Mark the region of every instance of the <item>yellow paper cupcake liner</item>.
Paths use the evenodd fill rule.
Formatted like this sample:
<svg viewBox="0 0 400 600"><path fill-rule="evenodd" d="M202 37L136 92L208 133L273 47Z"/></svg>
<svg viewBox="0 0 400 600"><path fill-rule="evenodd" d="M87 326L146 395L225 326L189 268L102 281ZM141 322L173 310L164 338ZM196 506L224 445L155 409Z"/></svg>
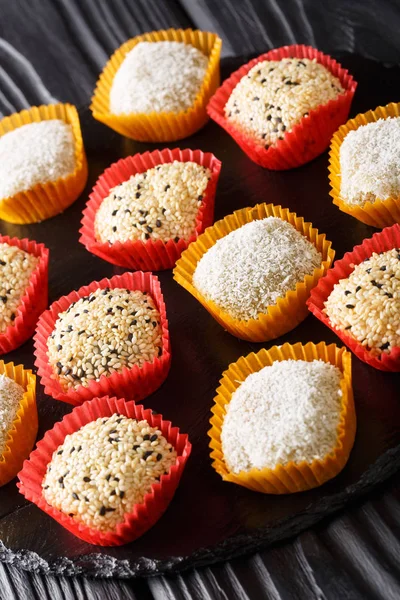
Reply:
<svg viewBox="0 0 400 600"><path fill-rule="evenodd" d="M383 200L377 199L374 203L368 202L363 206L351 205L345 202L341 197L340 191L341 187L340 156L340 148L346 135L352 130L356 130L361 126L382 119L400 116L400 103L391 103L385 106L380 106L363 114L359 114L340 127L333 137L331 143L329 159L329 176L331 187L330 194L333 199L333 203L338 206L340 210L352 216L366 224L379 228L383 228L400 222L400 196L390 198Z"/></svg>
<svg viewBox="0 0 400 600"><path fill-rule="evenodd" d="M78 113L74 105L68 104L55 104L35 107L11 115L0 121L0 136L27 124L48 120L59 119L71 125L75 144L75 170L69 175L51 182L36 185L30 189L16 194L10 197L0 200L0 218L11 223L24 224L39 222L54 216L67 208L78 198L85 186L88 172Z"/></svg>
<svg viewBox="0 0 400 600"><path fill-rule="evenodd" d="M299 343L292 345L287 343L282 346L275 346L268 350L263 349L256 354L252 353L231 364L223 374L212 411L213 415L210 421L212 427L209 431L212 465L222 479L248 488L252 490L268 494L286 494L308 490L321 485L338 474L345 467L354 443L356 428L356 419L351 381L351 353L333 344L328 346L323 342L315 345L311 342L305 345ZM337 442L333 451L322 459L298 463L291 462L272 469L254 469L234 474L229 471L224 460L221 442L221 430L226 411L226 406L230 401L233 393L248 376L275 362L289 359L311 361L320 359L339 368L344 375L341 381L342 405L337 433Z"/></svg>
<svg viewBox="0 0 400 600"><path fill-rule="evenodd" d="M263 203L254 207L239 210L217 222L211 227L207 228L205 232L183 252L173 272L175 280L195 297L225 329L235 336L248 341L260 342L274 339L290 331L309 315L306 303L311 290L332 264L335 254L330 241L326 240L325 234L320 234L309 222L305 222L303 218L279 206ZM275 305L268 307L268 312L259 314L257 319L251 319L247 321L236 319L220 308L212 300L208 300L193 286L193 275L198 262L209 248L214 245L216 241L249 222L271 216L278 217L290 223L313 244L322 255L321 267L314 270L313 275L307 275L302 282L298 283L295 289L288 292L284 298L279 298Z"/></svg>
<svg viewBox="0 0 400 600"><path fill-rule="evenodd" d="M19 408L8 434L4 450L0 458L0 486L4 485L13 479L21 469L24 461L29 455L34 445L36 439L38 428L38 419L36 403L36 377L31 370L27 370L21 365L15 365L11 362L7 364L0 360L0 374L3 374L12 379L24 388L25 392L20 402Z"/></svg>
<svg viewBox="0 0 400 600"><path fill-rule="evenodd" d="M168 142L177 140L190 136L204 125L208 119L206 108L208 102L220 83L219 63L222 41L216 34L197 30L168 29L143 34L129 40L116 50L107 63L97 83L91 106L93 117L123 135L139 141L150 142ZM117 71L128 53L139 43L144 41L150 42L167 41L175 41L190 44L205 54L209 58L208 67L201 88L192 107L187 110L177 113L169 112L136 113L117 115L109 113L109 95L113 80Z"/></svg>

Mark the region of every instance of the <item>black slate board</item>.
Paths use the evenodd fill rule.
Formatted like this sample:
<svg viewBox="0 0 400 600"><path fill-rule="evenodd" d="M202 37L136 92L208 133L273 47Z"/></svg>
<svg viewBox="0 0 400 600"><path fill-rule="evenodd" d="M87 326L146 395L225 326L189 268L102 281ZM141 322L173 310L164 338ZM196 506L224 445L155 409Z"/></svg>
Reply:
<svg viewBox="0 0 400 600"><path fill-rule="evenodd" d="M315 490L290 496L266 496L223 482L210 466L207 431L213 396L223 370L240 356L274 344L253 344L235 339L223 330L193 298L173 281L170 272L159 273L170 323L173 362L170 374L164 385L143 403L159 412L189 433L193 446L193 452L174 500L163 517L150 532L132 544L118 548L96 548L78 540L18 494L14 481L0 490L0 560L32 570L62 574L84 573L88 575L129 577L135 575L154 575L223 560L259 549L295 534L365 493L394 473L400 467L400 430L399 375L381 373L353 358L353 381L358 421L357 437L348 465L336 479ZM210 122L201 132L174 146L197 148L214 152L223 164L216 202L216 220L238 208L265 201L286 206L311 221L332 240L338 257L375 231L334 208L328 195L327 154L296 170L285 172L269 172L252 163L226 133ZM81 212L88 194L98 175L112 162L123 156L157 147L125 139L92 120L88 109L81 110L83 132L90 168L88 184L83 196L62 215L39 225L19 226L2 223L1 233L43 241L50 249L50 301L95 279L123 272L88 253L78 242ZM352 114L398 99L400 89L399 69L385 67L367 59L344 54L340 62L352 72L359 84L352 110ZM278 342L338 341L332 332L311 316L306 321ZM44 395L38 385L39 437L72 408ZM33 366L32 341L4 358L29 366ZM224 63L223 77L245 61L236 59Z"/></svg>

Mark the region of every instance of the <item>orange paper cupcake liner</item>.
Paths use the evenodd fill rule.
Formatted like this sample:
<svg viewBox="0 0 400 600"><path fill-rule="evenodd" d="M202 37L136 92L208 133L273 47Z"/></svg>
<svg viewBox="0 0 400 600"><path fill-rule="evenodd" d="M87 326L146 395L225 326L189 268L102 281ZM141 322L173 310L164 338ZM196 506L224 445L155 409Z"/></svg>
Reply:
<svg viewBox="0 0 400 600"><path fill-rule="evenodd" d="M186 463L191 453L191 445L186 434L182 434L177 427L173 427L170 421L163 421L161 414L153 415L150 409L145 410L143 406L121 399L104 397L94 399L75 409L54 426L37 445L36 449L24 463L22 471L18 475L19 479L18 488L23 495L75 536L91 544L106 546L116 546L129 543L141 536L156 523L165 511L174 496ZM152 485L151 491L145 495L143 502L134 506L132 512L126 514L123 522L119 523L114 531L103 533L75 520L47 503L43 497L41 485L48 465L54 452L64 441L66 436L75 432L88 423L102 417L111 416L114 412L138 420L147 420L151 426L159 428L164 436L174 447L178 455L176 461L167 474L162 475L159 482Z"/></svg>
<svg viewBox="0 0 400 600"><path fill-rule="evenodd" d="M144 142L169 142L188 137L204 126L208 119L206 108L208 101L219 85L220 81L219 64L222 41L216 34L197 30L168 29L143 34L129 40L116 50L107 63L97 83L92 100L91 108L94 118L102 122L122 135ZM144 42L174 41L192 45L208 57L208 67L200 90L192 107L179 113L169 112L136 113L117 115L110 113L109 104L110 90L116 73L128 53L139 43Z"/></svg>
<svg viewBox="0 0 400 600"><path fill-rule="evenodd" d="M334 254L330 241L326 240L325 234L320 234L311 224L287 209L271 204L260 204L252 208L248 208L239 210L217 222L203 234L184 251L173 272L175 280L195 297L222 326L231 334L245 340L257 342L267 341L278 337L293 329L307 317L307 311L306 301L311 290L333 262ZM313 275L306 275L303 281L297 284L295 290L288 291L284 298L279 298L275 305L268 307L268 312L259 314L257 319L251 319L247 321L236 319L220 308L211 300L206 299L193 285L193 275L199 261L206 252L210 248L220 239L247 223L252 221L266 218L271 216L277 217L290 223L315 246L322 256L321 267L314 270Z"/></svg>
<svg viewBox="0 0 400 600"><path fill-rule="evenodd" d="M371 366L382 371L400 372L400 347L393 348L390 353L382 353L378 356L374 355L346 332L335 327L324 312L324 305L335 285L342 279L346 279L353 271L355 266L361 263L374 253L381 253L396 248L400 248L400 225L396 225L386 228L381 232L375 234L370 238L363 241L361 245L355 246L351 252L347 252L341 260L335 261L334 267L328 270L327 274L321 279L313 290L307 303L310 311L336 334L357 357Z"/></svg>
<svg viewBox="0 0 400 600"><path fill-rule="evenodd" d="M35 362L45 393L56 399L77 406L91 399L112 394L130 400L138 401L153 393L163 382L167 376L171 362L171 356L168 324L165 305L158 278L151 274L138 271L134 273L127 273L84 286L55 302L40 317L34 338L36 362ZM59 314L67 309L69 305L97 290L107 288L122 288L132 290L138 290L150 294L160 315L160 320L162 332L162 354L151 362L146 362L140 367L136 365L130 369L126 367L120 372L115 372L108 376L102 375L98 381L91 380L87 386L80 386L65 391L57 378L54 378L54 372L48 360L47 351L47 340L53 330Z"/></svg>
<svg viewBox="0 0 400 600"><path fill-rule="evenodd" d="M213 222L215 197L216 189L221 168L221 163L212 153L204 153L199 150L164 149L130 156L111 165L99 178L91 194L83 214L80 242L85 245L88 251L114 264L134 270L155 271L169 269L173 267L183 251ZM203 200L198 212L195 232L188 241L181 239L177 242L171 239L167 242L149 239L145 242L138 240L112 243L101 243L95 236L95 220L96 214L104 198L108 196L110 189L127 180L133 175L144 172L159 164L174 162L174 159L183 162L192 161L210 169L211 173L211 178L203 195Z"/></svg>
<svg viewBox="0 0 400 600"><path fill-rule="evenodd" d="M375 122L379 119L386 119L390 117L400 117L400 103L391 103L385 106L380 106L363 114L359 114L340 127L333 137L331 143L329 159L329 178L331 186L330 194L333 199L333 203L338 206L340 210L354 217L365 224L379 228L383 228L400 222L400 196L396 197L392 197L384 200L378 199L374 202L367 202L362 206L352 205L345 202L341 197L340 147L349 132L369 123Z"/></svg>
<svg viewBox="0 0 400 600"><path fill-rule="evenodd" d="M346 121L357 85L352 76L333 59L329 56L309 46L301 45L292 45L272 50L247 63L229 77L216 92L209 102L207 109L209 116L229 133L251 160L263 167L274 170L285 170L300 166L312 160L325 151L329 145L331 137L341 124ZM337 97L309 112L309 116L303 119L289 131L285 135L283 140L279 140L267 150L262 145L255 143L254 139L241 131L225 117L224 108L232 92L241 79L258 63L267 60L278 61L284 58L307 58L311 60L315 59L340 80L342 86L345 91Z"/></svg>
<svg viewBox="0 0 400 600"><path fill-rule="evenodd" d="M12 246L15 246L39 258L39 262L30 277L28 285L16 311L16 317L12 324L9 325L3 333L0 333L0 354L5 354L17 348L30 338L33 334L40 314L46 309L48 302L48 269L49 251L44 245L25 239L11 238L8 236L0 236L0 243L5 243Z"/></svg>
<svg viewBox="0 0 400 600"><path fill-rule="evenodd" d="M36 403L36 377L31 370L25 370L22 365L15 365L11 362L6 364L1 359L0 364L0 373L12 379L24 388L25 392L21 400L16 416L8 433L5 445L3 452L0 456L0 487L6 484L13 479L21 468L24 461L28 456L34 445L38 429L38 419Z"/></svg>
<svg viewBox="0 0 400 600"><path fill-rule="evenodd" d="M328 346L323 342L316 345L310 342L305 345L299 343L292 345L286 343L282 346L275 346L268 350L263 349L256 354L252 353L231 364L223 374L212 411L213 415L210 421L212 427L209 431L212 465L222 479L248 488L252 490L268 494L286 494L304 491L317 487L336 476L345 467L354 443L356 428L356 418L351 381L351 354L344 349L332 344ZM248 376L275 362L289 359L309 361L322 360L339 368L344 376L341 380L342 405L337 433L337 443L334 449L322 459L297 463L291 462L273 468L253 469L235 474L230 472L224 460L221 441L221 430L226 411L226 406L230 401L233 393Z"/></svg>
<svg viewBox="0 0 400 600"><path fill-rule="evenodd" d="M80 125L79 117L75 106L68 104L55 104L35 107L11 115L0 121L0 136L27 124L55 119L59 119L70 125L72 129L75 146L75 170L69 175L51 182L37 184L33 188L18 193L10 197L0 200L0 218L11 223L26 224L39 222L54 216L62 212L78 198L85 186L88 172Z"/></svg>

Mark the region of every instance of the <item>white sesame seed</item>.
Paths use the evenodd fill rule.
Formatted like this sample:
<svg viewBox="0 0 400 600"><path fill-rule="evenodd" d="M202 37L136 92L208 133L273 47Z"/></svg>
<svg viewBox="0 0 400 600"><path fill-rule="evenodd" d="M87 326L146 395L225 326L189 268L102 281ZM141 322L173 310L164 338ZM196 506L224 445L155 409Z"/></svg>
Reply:
<svg viewBox="0 0 400 600"><path fill-rule="evenodd" d="M321 459L333 450L337 443L337 430L341 409L341 398L342 394L340 386L341 372L337 367L319 360L308 362L300 360L288 360L280 362L276 362L248 376L234 393L227 407L221 433L222 447L225 461L230 471L236 473L253 469L274 468L278 465L284 465L291 461L298 462L304 461L311 462L315 459Z"/></svg>
<svg viewBox="0 0 400 600"><path fill-rule="evenodd" d="M49 362L54 372L53 378L58 379L64 389L74 388L80 385L87 386L90 380L94 379L98 380L101 376L121 371L125 366L131 367L135 365L141 367L146 360L151 361L162 353L162 333L159 314L150 295L142 292L116 288L112 289L100 289L70 305L67 310L59 314L52 333L47 340ZM134 334L140 342L132 351L131 338ZM84 365L92 365L91 373L94 369L94 377L89 375ZM128 316L122 316L122 307L126 309ZM101 345L101 361L97 350Z"/></svg>
<svg viewBox="0 0 400 600"><path fill-rule="evenodd" d="M337 330L344 331L359 342L376 356L383 352L390 353L393 348L400 346L400 249L396 248L382 253L373 253L371 258L356 266L348 278L342 279L335 285L324 305L324 312Z"/></svg>
<svg viewBox="0 0 400 600"><path fill-rule="evenodd" d="M178 454L157 428L151 427L147 421L139 421L115 414L108 418L99 418L66 437L63 443L55 450L42 483L43 496L48 503L78 521L103 532L115 530L117 524L123 521L126 513L132 512L134 506L142 502L144 497L163 474L167 473L176 460ZM154 437L154 443L150 446L148 440Z"/></svg>
<svg viewBox="0 0 400 600"><path fill-rule="evenodd" d="M4 243L0 243L0 332L4 332L8 326L13 325L23 296L29 283L30 276L37 265L40 259L14 246Z"/></svg>
<svg viewBox="0 0 400 600"><path fill-rule="evenodd" d="M268 307L276 304L278 298L284 297L289 290L295 289L297 283L321 265L322 256L313 245L289 223L279 218L269 217L248 223L217 241L201 258L193 275L193 285L208 299L213 300L216 304L235 318L246 320L257 317L259 313L267 313Z"/></svg>
<svg viewBox="0 0 400 600"><path fill-rule="evenodd" d="M7 133L0 137L0 198L6 198L19 192L31 189L37 184L56 180L73 172L75 167L75 157L74 140L71 126L60 120L48 120L40 122L27 124Z"/></svg>
<svg viewBox="0 0 400 600"><path fill-rule="evenodd" d="M208 59L201 51L189 44L171 41L161 41L159 42L140 42L126 55L113 80L110 92L110 112L115 114L130 113L179 112L190 108L193 104L202 84L207 69Z"/></svg>
<svg viewBox="0 0 400 600"><path fill-rule="evenodd" d="M315 60L292 58L285 58L278 61L263 61L255 65L239 82L231 94L225 106L225 112L226 118L254 139L256 143L268 147L274 144L304 118L310 111L336 97L344 91L339 80L335 77L322 65Z"/></svg>
<svg viewBox="0 0 400 600"><path fill-rule="evenodd" d="M100 241L113 243L117 241L159 239L163 241L183 239L187 241L195 232L197 215L203 199L203 194L208 184L208 180L211 174L210 170L194 162L175 162L163 164L133 176L128 180L110 190L109 194L102 202L96 214L95 221L96 236Z"/></svg>

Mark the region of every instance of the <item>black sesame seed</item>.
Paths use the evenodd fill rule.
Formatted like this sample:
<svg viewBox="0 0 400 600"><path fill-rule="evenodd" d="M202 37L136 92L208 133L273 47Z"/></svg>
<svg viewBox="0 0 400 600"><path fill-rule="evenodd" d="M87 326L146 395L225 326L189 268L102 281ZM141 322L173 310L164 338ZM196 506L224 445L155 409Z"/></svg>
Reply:
<svg viewBox="0 0 400 600"><path fill-rule="evenodd" d="M131 214L131 213L130 209L125 209L125 213L127 214Z"/></svg>
<svg viewBox="0 0 400 600"><path fill-rule="evenodd" d="M347 303L346 308L351 309L355 308L354 307L354 305L350 304L348 304Z"/></svg>
<svg viewBox="0 0 400 600"><path fill-rule="evenodd" d="M58 451L57 454L58 455L62 455L63 454L63 450L62 449Z"/></svg>
<svg viewBox="0 0 400 600"><path fill-rule="evenodd" d="M157 440L158 438L157 434L153 434L150 438L150 441L153 442Z"/></svg>
<svg viewBox="0 0 400 600"><path fill-rule="evenodd" d="M361 290L361 286L357 286L355 291L356 293Z"/></svg>
<svg viewBox="0 0 400 600"><path fill-rule="evenodd" d="M16 317L15 313L12 313L10 319L11 317L11 321L14 321Z"/></svg>
<svg viewBox="0 0 400 600"><path fill-rule="evenodd" d="M79 496L74 492L73 491L72 496L75 500L79 500Z"/></svg>
<svg viewBox="0 0 400 600"><path fill-rule="evenodd" d="M156 460L159 461L162 459L162 454L160 453L158 453L156 457Z"/></svg>
<svg viewBox="0 0 400 600"><path fill-rule="evenodd" d="M89 502L89 501L88 497L85 496L84 498L85 502Z"/></svg>
<svg viewBox="0 0 400 600"><path fill-rule="evenodd" d="M132 341L133 335L133 333L129 333L127 337L128 342L129 341Z"/></svg>
<svg viewBox="0 0 400 600"><path fill-rule="evenodd" d="M166 208L162 208L162 213L165 214L166 210Z"/></svg>
<svg viewBox="0 0 400 600"><path fill-rule="evenodd" d="M141 195L140 192L136 192L135 197L136 199L140 198Z"/></svg>
<svg viewBox="0 0 400 600"><path fill-rule="evenodd" d="M168 184L167 184L164 189L165 192L168 191L168 188L169 190L171 186Z"/></svg>
<svg viewBox="0 0 400 600"><path fill-rule="evenodd" d="M346 295L350 295L351 293L351 291L347 290L345 290L344 294Z"/></svg>
<svg viewBox="0 0 400 600"><path fill-rule="evenodd" d="M107 507L103 506L101 507L99 512L100 516L105 516L106 512L106 508Z"/></svg>
<svg viewBox="0 0 400 600"><path fill-rule="evenodd" d="M117 227L115 226L113 226L112 229L113 232L116 232L117 231Z"/></svg>
<svg viewBox="0 0 400 600"><path fill-rule="evenodd" d="M161 227L162 224L160 220L158 218L156 221L156 225L157 227Z"/></svg>
<svg viewBox="0 0 400 600"><path fill-rule="evenodd" d="M177 243L178 243L180 238L177 236L174 238L174 242Z"/></svg>
<svg viewBox="0 0 400 600"><path fill-rule="evenodd" d="M263 147L267 150L269 149L269 145L267 144Z"/></svg>
<svg viewBox="0 0 400 600"><path fill-rule="evenodd" d="M5 296L0 296L0 300L5 304L7 301L7 297Z"/></svg>
<svg viewBox="0 0 400 600"><path fill-rule="evenodd" d="M74 446L73 446L70 451L70 455L71 454L76 450Z"/></svg>
<svg viewBox="0 0 400 600"><path fill-rule="evenodd" d="M268 114L267 117L267 121L270 121L272 119L272 115Z"/></svg>
<svg viewBox="0 0 400 600"><path fill-rule="evenodd" d="M383 266L379 269L382 271L386 271L386 266Z"/></svg>
<svg viewBox="0 0 400 600"><path fill-rule="evenodd" d="M349 326L345 327L345 330L347 330L351 329L352 326L351 325L347 325Z"/></svg>
<svg viewBox="0 0 400 600"><path fill-rule="evenodd" d="M381 350L385 350L385 349L389 348L390 344L391 343L387 342L380 347Z"/></svg>
<svg viewBox="0 0 400 600"><path fill-rule="evenodd" d="M366 273L369 274L370 274L370 273L372 269L370 268L368 269L366 269Z"/></svg>
<svg viewBox="0 0 400 600"><path fill-rule="evenodd" d="M118 210L117 209L112 212L112 216L115 216L117 214Z"/></svg>
<svg viewBox="0 0 400 600"><path fill-rule="evenodd" d="M119 479L116 475L114 478L115 481L119 482Z"/></svg>
<svg viewBox="0 0 400 600"><path fill-rule="evenodd" d="M114 429L110 431L109 434L110 435L114 433L117 433L117 429Z"/></svg>
<svg viewBox="0 0 400 600"><path fill-rule="evenodd" d="M84 333L86 331L84 330L80 330L78 333L78 335L80 335Z"/></svg>
<svg viewBox="0 0 400 600"><path fill-rule="evenodd" d="M137 323L137 320L135 319L133 320L132 320L131 324L134 325L138 324Z"/></svg>
<svg viewBox="0 0 400 600"><path fill-rule="evenodd" d="M143 455L143 459L146 460L147 460L147 458L151 456L154 453L151 451L146 451Z"/></svg>
<svg viewBox="0 0 400 600"><path fill-rule="evenodd" d="M115 489L113 489L110 494L110 496L116 495L116 493Z"/></svg>
<svg viewBox="0 0 400 600"><path fill-rule="evenodd" d="M71 375L73 379L77 381L80 380L80 377L75 374L71 373L73 374Z"/></svg>
<svg viewBox="0 0 400 600"><path fill-rule="evenodd" d="M120 491L120 494L119 495L121 499L124 497L125 493L124 491Z"/></svg>
<svg viewBox="0 0 400 600"><path fill-rule="evenodd" d="M109 474L105 477L106 481L109 481L111 477L111 474Z"/></svg>
<svg viewBox="0 0 400 600"><path fill-rule="evenodd" d="M83 476L83 481L86 482L90 482L90 477L85 476L84 478Z"/></svg>
<svg viewBox="0 0 400 600"><path fill-rule="evenodd" d="M117 509L109 507L107 509L106 507L106 512L113 512Z"/></svg>
<svg viewBox="0 0 400 600"><path fill-rule="evenodd" d="M58 481L61 485L63 483L63 479L64 479L62 475L58 480Z"/></svg>
<svg viewBox="0 0 400 600"><path fill-rule="evenodd" d="M140 448L140 445L134 445L133 447L133 451L134 449L135 451Z"/></svg>
<svg viewBox="0 0 400 600"><path fill-rule="evenodd" d="M148 225L147 224L146 228L149 233L152 233L153 231L152 227Z"/></svg>
<svg viewBox="0 0 400 600"><path fill-rule="evenodd" d="M143 440L146 441L150 439L150 435L149 434L146 434L143 436Z"/></svg>
<svg viewBox="0 0 400 600"><path fill-rule="evenodd" d="M3 260L0 260L0 264L1 266L5 266L6 264L7 263Z"/></svg>
<svg viewBox="0 0 400 600"><path fill-rule="evenodd" d="M150 237L149 233L145 233L145 238L147 241Z"/></svg>
<svg viewBox="0 0 400 600"><path fill-rule="evenodd" d="M66 376L70 374L72 371L72 370L73 369L69 368L65 371L64 375L66 375Z"/></svg>
<svg viewBox="0 0 400 600"><path fill-rule="evenodd" d="M157 322L155 321L153 321L152 324L154 328L157 326Z"/></svg>
<svg viewBox="0 0 400 600"><path fill-rule="evenodd" d="M76 515L73 513L69 513L68 516L72 518L73 517Z"/></svg>
<svg viewBox="0 0 400 600"><path fill-rule="evenodd" d="M262 78L264 79L261 79L260 83L262 84L266 82L267 81L266 78Z"/></svg>
<svg viewBox="0 0 400 600"><path fill-rule="evenodd" d="M385 295L390 298L393 298L393 295L391 293L387 292L385 292Z"/></svg>

